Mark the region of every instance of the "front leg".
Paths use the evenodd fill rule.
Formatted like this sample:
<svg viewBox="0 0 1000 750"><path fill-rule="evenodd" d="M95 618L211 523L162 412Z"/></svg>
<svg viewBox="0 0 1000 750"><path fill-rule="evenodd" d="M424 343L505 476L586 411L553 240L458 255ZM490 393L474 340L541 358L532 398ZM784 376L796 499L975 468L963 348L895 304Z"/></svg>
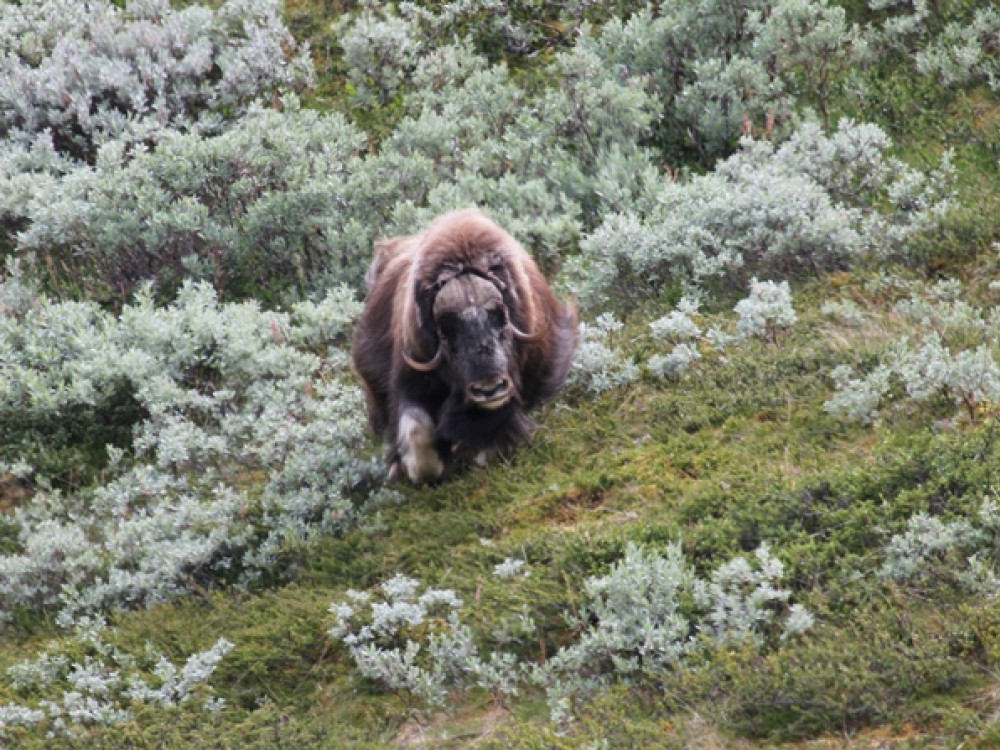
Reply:
<svg viewBox="0 0 1000 750"><path fill-rule="evenodd" d="M451 451L453 456L463 457L471 457L471 461L477 466L481 468L488 466L491 461L498 455L499 451L494 448L485 448L472 455L467 448L460 442L453 444Z"/></svg>
<svg viewBox="0 0 1000 750"><path fill-rule="evenodd" d="M390 469L389 479L397 479L403 471L411 481L417 484L434 481L440 478L444 470L444 464L436 449L435 425L430 415L418 406L406 405L400 411L398 426L396 452L398 458Z"/></svg>

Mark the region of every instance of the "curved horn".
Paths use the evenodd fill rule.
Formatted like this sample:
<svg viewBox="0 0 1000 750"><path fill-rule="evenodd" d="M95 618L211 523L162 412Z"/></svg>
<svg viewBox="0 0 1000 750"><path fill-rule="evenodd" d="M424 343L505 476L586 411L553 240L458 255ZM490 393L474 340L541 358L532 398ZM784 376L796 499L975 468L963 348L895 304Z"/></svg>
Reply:
<svg viewBox="0 0 1000 750"><path fill-rule="evenodd" d="M438 368L443 358L443 348L439 345L438 349L430 361L423 363L413 359L404 351L401 352L402 360L411 368L419 372L430 372Z"/></svg>
<svg viewBox="0 0 1000 750"><path fill-rule="evenodd" d="M509 323L509 326L515 338L516 339L523 342L528 342L538 340L539 334L535 333L526 333L517 328L513 323Z"/></svg>

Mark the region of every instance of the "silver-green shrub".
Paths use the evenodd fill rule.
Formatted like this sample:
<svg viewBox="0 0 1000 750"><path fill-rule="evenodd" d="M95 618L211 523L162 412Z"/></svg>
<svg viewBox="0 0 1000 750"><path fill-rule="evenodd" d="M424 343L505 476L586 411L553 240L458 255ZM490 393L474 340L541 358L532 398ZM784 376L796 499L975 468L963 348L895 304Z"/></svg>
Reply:
<svg viewBox="0 0 1000 750"><path fill-rule="evenodd" d="M983 8L974 3L934 3L921 0L869 0L870 8L879 11L890 11L876 37L880 43L894 48L913 61L916 72L926 76L933 76L946 86L959 86L985 81L993 91L1000 90L1000 11L991 4Z"/></svg>
<svg viewBox="0 0 1000 750"><path fill-rule="evenodd" d="M464 603L449 589L423 588L419 581L399 574L367 592L348 591L346 600L332 604L330 610L337 622L328 634L346 646L361 675L385 689L411 696L421 702L439 708L444 706L450 693L477 686L491 691L499 699L516 695L523 669L511 653L495 649L485 656L469 627L460 621ZM522 620L520 630L530 635L533 630L531 620Z"/></svg>
<svg viewBox="0 0 1000 750"><path fill-rule="evenodd" d="M976 407L983 403L1000 401L1000 368L989 348L984 345L954 353L943 345L937 333L931 333L924 337L917 349L910 348L905 341L895 351L892 364L893 369L899 376L909 396L915 400L926 400L942 390L957 403L965 406L973 420Z"/></svg>
<svg viewBox="0 0 1000 750"><path fill-rule="evenodd" d="M336 621L328 634L345 645L362 676L391 691L398 692L432 706L442 706L451 692L476 686L490 690L499 699L515 694L527 678L545 687L554 719L561 721L571 717L575 701L614 681L648 680L655 683L686 667L688 659L707 648L746 644L761 649L811 629L815 619L802 605L789 605L790 591L776 588L783 575L783 565L762 545L755 553L756 564L739 557L718 568L708 581L698 578L677 544L670 545L663 555L630 543L606 576L589 578L584 584L584 603L572 623L580 632L579 640L561 649L543 665L531 667L502 647L534 634L535 624L525 612L505 621L494 637L499 645L485 658L470 627L462 623L463 603L452 590L424 587L419 581L399 574L369 591L347 591L344 599L330 606Z"/></svg>
<svg viewBox="0 0 1000 750"><path fill-rule="evenodd" d="M655 118L655 102L631 75L607 68L602 60L579 46L557 54L547 74L558 83L532 96L516 84L504 64L489 65L466 44L442 46L418 65L414 75L421 88L405 101L406 115L365 166L373 191L387 192L381 176L389 176L392 185L400 183L398 206L376 199L395 231L411 231L439 212L473 204L483 206L544 262L550 264L605 212L629 205L642 194L644 184L654 178L652 155L639 144Z"/></svg>
<svg viewBox="0 0 1000 750"><path fill-rule="evenodd" d="M760 648L765 646L768 638L774 636L776 629L782 638L809 630L813 623L813 618L800 604L785 608L792 592L774 587L783 578L784 570L781 561L771 555L767 545L761 545L755 552L756 566L743 557L735 558L716 569L708 581L700 579L694 582L693 594L697 606L707 613L700 629L719 645L751 643ZM779 629L779 614L784 616L784 626Z"/></svg>
<svg viewBox="0 0 1000 750"><path fill-rule="evenodd" d="M403 18L386 12L375 3L365 3L359 15L348 23L345 16L335 24L344 26L338 38L343 52L343 59L348 69L348 80L353 96L353 104L357 107L385 106L393 99L408 76L414 69L424 50L414 25Z"/></svg>
<svg viewBox="0 0 1000 750"><path fill-rule="evenodd" d="M706 164L732 151L739 137L752 132L783 133L798 119L795 95L803 96L827 116L831 97L842 90L854 70L868 59L863 33L854 25L847 25L844 10L824 1L796 0L726 2L703 0L683 3L659 3L639 11L626 20L612 17L597 35L584 28L578 45L593 49L607 64L645 78L650 91L659 98L663 115L657 130L663 144L694 150Z"/></svg>
<svg viewBox="0 0 1000 750"><path fill-rule="evenodd" d="M180 668L149 644L141 654L125 652L108 641L103 620L82 617L75 627L75 636L31 660L10 667L6 673L6 683L24 698L23 702L0 705L0 742L12 736L6 730L16 727L29 727L50 737L79 738L88 726L124 723L133 720L132 710L138 706L177 707L198 696L210 710L219 710L224 702L213 698L207 684L218 664L234 646L222 637L209 650L192 654Z"/></svg>
<svg viewBox="0 0 1000 750"><path fill-rule="evenodd" d="M216 9L194 4L174 11L167 0L133 0L123 9L108 0L81 3L74 0L42 0L38 2L0 5L0 237L6 246L22 228L38 228L43 235L58 235L54 250L73 243L75 234L103 235L104 246L121 234L128 250L150 259L162 252L168 262L177 251L174 245L149 246L174 227L183 235L170 242L192 241L196 252L207 241L194 236L207 191L247 193L247 182L261 177L247 174L244 182L204 184L201 200L192 196L193 186L122 183L119 191L148 206L173 200L177 204L168 217L131 216L91 216L70 201L87 202L112 161L119 166L118 180L134 175L119 173L133 156L153 150L167 138L217 134L244 115L257 99L275 103L281 94L301 90L312 82L312 65L307 47L299 46L281 20L281 0L229 0ZM183 172L184 157L174 154L174 167ZM58 264L70 264L74 256L65 253ZM64 272L73 277L82 265ZM295 215L287 216L288 226L294 226ZM98 176L89 169L97 164Z"/></svg>
<svg viewBox="0 0 1000 750"><path fill-rule="evenodd" d="M853 300L846 298L842 298L838 300L825 302L820 308L820 312L836 318L838 322L853 328L860 328L866 322L866 316L858 304Z"/></svg>
<svg viewBox="0 0 1000 750"><path fill-rule="evenodd" d="M98 152L94 169L76 170L61 178L36 172L25 159L9 161L9 196L26 225L18 235L17 252L45 254L117 292L153 275L169 290L183 278L207 279L229 295L313 291L340 280L358 284L374 238L412 232L440 212L470 205L481 205L549 266L608 210L621 210L639 200L655 174L652 155L638 143L655 118L655 103L634 78L610 68L590 52L574 49L556 54L549 73L558 83L531 96L513 81L505 64L491 65L464 43L440 46L414 63L413 78L421 87L404 104L405 115L375 154L366 154L364 135L337 116L303 112L287 97L280 112L254 107L219 135L164 134L155 150L148 153L111 141ZM33 150L40 162L52 153L41 143ZM36 184L28 199L14 190L26 184Z"/></svg>
<svg viewBox="0 0 1000 750"><path fill-rule="evenodd" d="M568 388L584 388L592 394L598 394L617 387L625 386L636 381L639 375L639 368L634 362L630 361L622 351L614 346L613 337L623 329L623 324L609 313L603 313L592 323L580 322L579 327L580 344L575 352L573 364L566 381Z"/></svg>
<svg viewBox="0 0 1000 750"><path fill-rule="evenodd" d="M554 721L571 717L575 701L614 681L648 680L658 684L685 667L689 659L712 643L713 647L748 644L761 649L811 628L815 618L800 605L788 605L791 591L776 588L785 570L764 544L755 553L756 565L741 556L719 567L708 580L699 578L685 559L679 544L670 544L663 554L629 543L623 558L612 566L607 576L590 578L583 585L586 600L575 623L582 630L578 641L563 648L535 672L534 679L546 688Z"/></svg>
<svg viewBox="0 0 1000 750"><path fill-rule="evenodd" d="M366 0L354 17L344 15L333 24L347 69L347 89L356 108L384 108L400 100L408 112L414 112L414 104L425 99L424 94L442 83L441 78L427 80L427 67L441 71L441 64L455 72L472 59L476 68L484 68L507 52L522 54L535 49L546 40L547 16L567 19L566 34L579 28L586 5L601 4L602 0L568 3L533 0L509 2L494 0L462 0L429 5L410 2L388 5Z"/></svg>
<svg viewBox="0 0 1000 750"><path fill-rule="evenodd" d="M701 359L702 355L696 343L683 342L674 345L672 349L666 354L657 354L650 357L646 364L649 371L658 376L674 380L678 379Z"/></svg>
<svg viewBox="0 0 1000 750"><path fill-rule="evenodd" d="M692 316L697 314L700 306L700 301L691 297L683 297L672 312L650 323L650 328L654 336L659 339L666 339L674 343L683 343L698 339L702 334L702 329L693 321Z"/></svg>
<svg viewBox="0 0 1000 750"><path fill-rule="evenodd" d="M594 228L606 213L643 209L660 197L645 189L657 179L648 147L657 128L669 127L679 142L694 138L706 157L730 152L749 117L761 124L778 109L784 123L792 119L784 86L773 74L775 58L784 62L787 71L798 71L822 44L841 47L814 76L832 85L831 67L851 68L862 46L855 30L846 28L841 11L820 3L720 3L710 0L694 4L675 4L642 10L626 21L612 18L598 31L584 23L572 48L558 52L546 75L556 84L529 94L511 82L504 64L491 65L469 40L441 45L463 14L475 14L491 3L452 3L437 13L405 4L398 11L367 8L341 32L358 93L383 102L399 96L406 115L383 145L383 157L398 169L405 158L412 170L431 172L431 179L416 183L406 196L416 211L397 215L397 225L410 226L441 210L474 203L488 207L503 221L508 221L542 255L550 257L574 242L580 229ZM781 5L783 23L809 29L816 44L786 50L787 39L767 24Z"/></svg>
<svg viewBox="0 0 1000 750"><path fill-rule="evenodd" d="M863 377L859 378L853 377L855 371L848 365L839 365L830 372L836 391L835 395L824 404L824 410L833 415L845 417L849 420L867 424L876 421L882 401L890 391L892 370L884 366L879 366Z"/></svg>
<svg viewBox="0 0 1000 750"><path fill-rule="evenodd" d="M4 4L0 12L0 136L6 144L30 145L43 133L57 152L91 162L98 147L114 139L132 144L155 143L171 129L199 132L216 132L224 121L238 116L258 97L301 88L311 81L312 68L307 49L300 48L280 19L281 0L228 0L217 11L198 4L174 11L167 0L131 0L123 10L109 0L42 0L30 3Z"/></svg>
<svg viewBox="0 0 1000 750"><path fill-rule="evenodd" d="M610 296L620 304L658 294L669 282L703 284L715 278L762 269L786 271L829 269L899 254L913 234L934 228L951 205L951 165L947 154L938 169L923 174L889 155L890 139L878 126L843 120L835 133L827 134L817 125L802 126L783 144L744 139L742 151L721 162L712 173L683 180L661 180L644 212L629 211L609 213L600 226L581 241L581 255L569 262L570 283L586 304L598 304Z"/></svg>
<svg viewBox="0 0 1000 750"><path fill-rule="evenodd" d="M654 339L671 344L672 348L668 353L653 355L647 362L647 367L652 373L664 378L677 379L701 359L700 342L706 339L706 334L691 317L697 315L700 304L699 300L689 297L683 297L673 311L649 324Z"/></svg>
<svg viewBox="0 0 1000 750"><path fill-rule="evenodd" d="M128 153L120 140L102 147L93 168L75 171L36 194L24 211L30 225L18 235L17 252L54 255L85 279L94 278L113 290L133 289L144 280L153 278L168 293L186 277L210 282L222 293L279 297L290 290L322 288L338 281L359 282L369 257L373 230L362 231L367 209L353 191L366 138L338 115L324 115L302 110L289 98L285 112L255 107L223 134L210 137L172 132L164 135L155 151Z"/></svg>
<svg viewBox="0 0 1000 750"><path fill-rule="evenodd" d="M830 65L846 65L858 44L836 9L810 2L723 4L715 0L643 10L627 21L608 21L599 32L583 22L574 46L555 52L544 76L552 85L523 88L502 63L493 63L462 29L505 13L496 3L475 1L428 9L366 7L339 31L355 93L393 107L398 118L375 154L367 153L361 134L336 117L303 113L286 97L282 114L239 106L223 131L166 122L151 152L121 135L101 141L93 169L68 169L57 146L36 133L12 153L0 154L0 201L17 221L19 254L37 252L53 259L53 267L103 285L105 296L156 275L168 293L184 278L208 279L227 295L266 294L272 303L343 280L357 284L373 238L414 231L442 211L475 204L485 208L551 269L584 238L579 283L598 296L611 285L644 291L679 273L698 281L755 263L813 267L836 262L873 244L868 234L887 235L898 223L911 228L921 215L920 201L937 210L933 187L895 166L860 194L844 195L823 181L824 164L862 180L879 170L852 162L874 156L884 168L886 145L861 126L844 127L832 137L804 128L788 147L756 143L706 177L665 185L653 145L663 145L663 126L677 131L666 140L686 141L691 135L704 155L729 153L748 116L756 122L776 110L785 124L795 119L781 99L816 44L832 47L843 33L843 56L829 54ZM810 28L814 47L792 48L777 22ZM274 6L247 1L224 5L219 17L234 18ZM872 205L895 206L904 200L904 212L878 211ZM772 74L785 59L787 84ZM260 84L269 93L294 82ZM868 226L875 213L886 219L885 226ZM578 24L585 2L570 13ZM803 73L832 81L826 71Z"/></svg>
<svg viewBox="0 0 1000 750"><path fill-rule="evenodd" d="M792 305L791 291L788 282L758 281L755 276L750 283L750 293L748 297L738 302L734 309L738 316L737 329L741 336L764 338L775 341L780 331L792 327L798 319Z"/></svg>
<svg viewBox="0 0 1000 750"><path fill-rule="evenodd" d="M664 556L629 543L622 560L613 565L607 576L588 579L584 585L586 603L580 612L578 624L582 631L578 640L562 649L537 670L535 679L546 687L553 719L563 722L573 714L574 701L617 679L634 679L644 674L654 678L679 669L687 657L699 648L692 622L694 572L677 544L669 546Z"/></svg>
<svg viewBox="0 0 1000 750"><path fill-rule="evenodd" d="M978 419L980 410L1000 403L1000 329L996 326L1000 318L1000 308L979 308L965 301L963 284L955 280L944 280L928 286L913 283L898 285L911 294L895 303L892 310L895 317L917 333L917 337L904 336L883 355L879 364L869 373L856 377L853 368L847 365L838 366L831 372L837 392L824 406L827 412L856 421L871 422L877 417L881 403L891 392L894 385L910 399L919 403L942 395L964 409L971 421Z"/></svg>
<svg viewBox="0 0 1000 750"><path fill-rule="evenodd" d="M752 279L750 296L738 303L734 309L737 314L736 323L723 319L713 325L703 328L702 316L698 313L700 302L697 294L683 297L673 311L651 323L650 328L655 344L665 344L671 347L669 351L652 355L646 363L646 368L656 376L677 380L690 370L695 369L703 358L710 356L723 360L728 347L756 336L776 341L780 331L794 324L797 316L791 306L791 295L788 283L760 282Z"/></svg>
<svg viewBox="0 0 1000 750"><path fill-rule="evenodd" d="M454 0L430 4L405 1L389 6L381 5L373 0L364 0L357 16L349 21L336 23L350 68L349 75L353 81L362 78L358 73L371 73L374 79L388 72L375 68L389 66L397 69L387 74L393 76L411 69L411 61L397 51L385 48L394 40L407 47L413 44L424 49L438 47L456 39L465 39L481 54L495 60L512 53L516 55L534 55L574 37L590 9L617 9L621 5L611 0ZM366 35L376 49L385 49L385 55L379 58L360 49L366 42Z"/></svg>
<svg viewBox="0 0 1000 750"><path fill-rule="evenodd" d="M934 332L925 335L915 348L906 337L896 345L881 365L862 378L853 378L853 369L848 366L839 366L832 373L838 393L823 405L827 412L857 421L868 422L873 420L883 397L889 392L892 382L898 382L912 401L925 401L937 395L944 395L966 410L970 420L975 421L980 406L1000 403L1000 367L994 355L995 347L982 344L972 349L959 349L955 351L943 344L939 335Z"/></svg>
<svg viewBox="0 0 1000 750"><path fill-rule="evenodd" d="M752 13L747 17L754 59L765 64L769 74L782 83L785 94L791 96L801 107L804 102L816 107L826 127L830 125L831 107L835 94L844 94L849 87L861 88L862 84L858 76L852 74L871 59L870 42L867 34L855 24L847 24L845 9L822 0L785 0L771 4L770 8Z"/></svg>
<svg viewBox="0 0 1000 750"><path fill-rule="evenodd" d="M963 85L971 82L985 80L993 91L1000 91L1000 11L995 7L978 8L967 23L957 21L947 24L940 35L928 46L917 51L914 56L917 68L923 74L936 76L946 85Z"/></svg>
<svg viewBox="0 0 1000 750"><path fill-rule="evenodd" d="M995 571L1000 558L1000 508L995 499L985 498L975 518L946 520L920 512L908 519L905 531L892 536L882 551L883 562L878 572L881 576L901 583L920 585L945 583L958 586L974 594L994 597L1000 594L1000 581Z"/></svg>
<svg viewBox="0 0 1000 750"><path fill-rule="evenodd" d="M946 522L938 518L921 513L910 518L907 523L907 529L904 533L893 536L884 551L885 559L880 570L881 575L898 580L910 580L931 574L931 561L957 549L974 545L979 535L968 521L961 520Z"/></svg>
<svg viewBox="0 0 1000 750"><path fill-rule="evenodd" d="M173 304L160 308L145 291L116 316L93 305L4 292L0 297L32 301L0 312L0 415L29 412L57 424L66 410L80 403L93 406L100 421L102 396L125 385L144 416L135 424L130 448L108 448L108 464L98 484L66 492L48 488L46 476L31 476L39 490L11 519L16 531L16 549L0 557L0 617L8 617L18 608L58 610L69 616L112 608L140 606L167 600L220 578L245 582L274 567L282 548L340 528L377 488L378 465L358 451L365 443L363 395L348 375L347 329L360 310L352 294L340 287L320 303L301 303L287 312L266 312L253 302L222 304L210 285L185 283ZM4 289L24 283L13 278L0 285Z"/></svg>
<svg viewBox="0 0 1000 750"><path fill-rule="evenodd" d="M1000 310L995 308L987 311L965 301L966 291L960 280L945 279L928 286L918 285L910 287L910 296L898 301L893 307L893 313L912 325L935 332L944 337L951 343L977 343L985 337L995 336L994 329L1000 318Z"/></svg>
<svg viewBox="0 0 1000 750"><path fill-rule="evenodd" d="M525 569L526 564L524 560L507 557L503 562L496 565L493 571L494 576L501 579L510 579L520 576L526 578L531 576L531 569Z"/></svg>

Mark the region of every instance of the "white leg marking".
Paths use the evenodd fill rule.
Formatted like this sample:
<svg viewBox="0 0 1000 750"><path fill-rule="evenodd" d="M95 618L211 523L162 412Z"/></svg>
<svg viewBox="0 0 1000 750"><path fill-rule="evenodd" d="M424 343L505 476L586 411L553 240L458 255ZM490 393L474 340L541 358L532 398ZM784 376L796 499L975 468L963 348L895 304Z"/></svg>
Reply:
<svg viewBox="0 0 1000 750"><path fill-rule="evenodd" d="M410 480L417 484L438 479L444 471L444 465L435 448L435 435L433 422L428 414L422 410L410 408L405 410L400 417L398 432L400 460Z"/></svg>

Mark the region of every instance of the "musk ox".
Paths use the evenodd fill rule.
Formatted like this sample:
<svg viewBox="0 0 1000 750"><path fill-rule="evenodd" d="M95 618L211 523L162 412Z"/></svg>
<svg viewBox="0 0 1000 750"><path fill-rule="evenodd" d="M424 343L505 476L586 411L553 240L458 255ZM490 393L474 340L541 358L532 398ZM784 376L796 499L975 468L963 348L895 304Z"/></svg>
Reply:
<svg viewBox="0 0 1000 750"><path fill-rule="evenodd" d="M405 477L416 483L437 480L443 472L445 458L460 453L481 464L530 436L535 425L526 412L552 397L565 381L577 342L577 318L574 306L560 302L528 253L508 234L478 210L468 209L439 216L423 233L379 242L367 277L368 295L354 341L354 364L365 385L371 426L387 441L390 479Z"/></svg>

